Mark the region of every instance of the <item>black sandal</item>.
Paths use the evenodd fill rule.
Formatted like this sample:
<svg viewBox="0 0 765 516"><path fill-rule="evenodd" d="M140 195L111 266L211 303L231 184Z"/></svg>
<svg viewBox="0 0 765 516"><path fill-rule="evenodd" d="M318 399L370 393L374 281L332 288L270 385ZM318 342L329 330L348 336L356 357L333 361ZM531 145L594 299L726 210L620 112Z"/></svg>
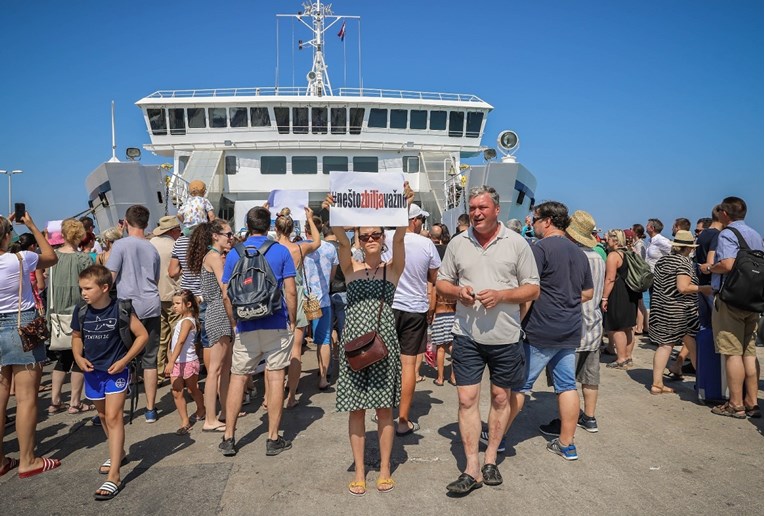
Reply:
<svg viewBox="0 0 765 516"><path fill-rule="evenodd" d="M496 486L502 484L503 479L496 464L485 464L481 469L481 473L483 477L483 482L487 485L492 486Z"/></svg>
<svg viewBox="0 0 765 516"><path fill-rule="evenodd" d="M479 482L473 477L466 473L462 473L457 480L447 485L447 490L451 493L457 495L465 495L469 493L473 490L482 487L483 482Z"/></svg>

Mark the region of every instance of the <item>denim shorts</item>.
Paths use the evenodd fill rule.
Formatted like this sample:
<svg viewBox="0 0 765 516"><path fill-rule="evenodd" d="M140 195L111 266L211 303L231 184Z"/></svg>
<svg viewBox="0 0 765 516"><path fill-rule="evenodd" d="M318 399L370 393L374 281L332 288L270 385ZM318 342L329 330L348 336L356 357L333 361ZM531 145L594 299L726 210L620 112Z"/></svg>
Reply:
<svg viewBox="0 0 765 516"><path fill-rule="evenodd" d="M538 377L548 364L552 372L554 389L556 394L576 389L575 371L576 367L576 350L571 348L537 347L525 341L523 345L526 356L526 382L520 392L529 393Z"/></svg>
<svg viewBox="0 0 765 516"><path fill-rule="evenodd" d="M205 324L207 305L206 301L199 303L199 316L200 330L198 333L198 337L203 348L210 348L216 342L210 343L205 329Z"/></svg>
<svg viewBox="0 0 765 516"><path fill-rule="evenodd" d="M29 352L23 352L21 340L18 334L18 323L17 325L18 312L0 314L0 367L16 365L28 365L46 361L46 346L42 343ZM32 322L36 316L37 313L35 309L21 311L21 325L23 326Z"/></svg>
<svg viewBox="0 0 765 516"><path fill-rule="evenodd" d="M108 372L96 370L84 373L84 377L85 397L91 400L104 400L107 395L124 392L128 389L130 372L127 366L121 373L115 374L109 374Z"/></svg>
<svg viewBox="0 0 765 516"><path fill-rule="evenodd" d="M331 344L332 324L332 306L330 305L325 307L321 307L322 315L320 318L311 321L314 345L327 345Z"/></svg>

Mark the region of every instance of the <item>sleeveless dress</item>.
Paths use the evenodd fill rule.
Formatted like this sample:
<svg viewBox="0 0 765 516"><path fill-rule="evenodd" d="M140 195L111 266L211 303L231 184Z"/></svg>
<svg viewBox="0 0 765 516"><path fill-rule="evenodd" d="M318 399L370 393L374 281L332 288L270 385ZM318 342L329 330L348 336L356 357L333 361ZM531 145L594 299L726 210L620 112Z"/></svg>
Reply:
<svg viewBox="0 0 765 516"><path fill-rule="evenodd" d="M649 316L649 335L651 340L659 344L681 344L682 339L685 335L694 336L698 333L700 326L698 310L697 295L683 295L677 289L677 276L685 275L690 277L692 284L699 285L693 263L690 258L679 255L668 255L660 258L654 266L654 278Z"/></svg>
<svg viewBox="0 0 765 516"><path fill-rule="evenodd" d="M617 270L615 282L612 290L608 297L608 309L604 315L605 331L615 331L635 327L638 303L642 297L642 293L636 293L630 290L626 284L627 268L627 263L622 254L622 264Z"/></svg>
<svg viewBox="0 0 765 516"><path fill-rule="evenodd" d="M295 328L302 328L308 326L309 322L305 314L304 308L305 294L305 271L302 260L302 253L301 256L301 263L296 269L296 275L295 277L297 296L296 323Z"/></svg>
<svg viewBox="0 0 765 516"><path fill-rule="evenodd" d="M207 271L203 266L200 272L200 277L202 294L207 305L206 313L204 321L204 328L210 343L215 343L225 336L233 337L232 330L228 317L226 313L221 290L214 272Z"/></svg>
<svg viewBox="0 0 765 516"><path fill-rule="evenodd" d="M339 350L339 377L337 387L336 407L338 412L347 412L357 410L395 407L399 405L401 390L401 372L400 349L396 333L392 305L395 287L391 282L381 279L356 279L347 284L347 311L342 344ZM384 359L360 371L353 371L349 366L344 351L344 344L370 331L376 330L380 299L385 296L378 331L388 349L389 355Z"/></svg>

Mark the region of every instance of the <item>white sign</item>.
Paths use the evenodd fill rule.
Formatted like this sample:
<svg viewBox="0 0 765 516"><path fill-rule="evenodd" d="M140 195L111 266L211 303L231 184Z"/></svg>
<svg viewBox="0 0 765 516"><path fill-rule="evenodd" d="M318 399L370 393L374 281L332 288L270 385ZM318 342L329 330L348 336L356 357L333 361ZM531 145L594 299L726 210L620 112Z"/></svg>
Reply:
<svg viewBox="0 0 765 516"><path fill-rule="evenodd" d="M366 173L332 171L330 175L330 192L334 199L334 204L330 210L330 225L335 226L353 227L368 226L400 227L408 225L408 211L406 198L404 194L404 172Z"/></svg>
<svg viewBox="0 0 765 516"><path fill-rule="evenodd" d="M234 223L232 230L236 232L247 228L246 219L246 215L251 208L264 205L264 201L260 200L243 200L241 201L235 201L234 208Z"/></svg>
<svg viewBox="0 0 765 516"><path fill-rule="evenodd" d="M275 218L285 208L290 208L290 217L295 221L306 222L305 208L308 204L309 200L309 194L307 191L293 190L273 190L270 194L268 200L272 217Z"/></svg>

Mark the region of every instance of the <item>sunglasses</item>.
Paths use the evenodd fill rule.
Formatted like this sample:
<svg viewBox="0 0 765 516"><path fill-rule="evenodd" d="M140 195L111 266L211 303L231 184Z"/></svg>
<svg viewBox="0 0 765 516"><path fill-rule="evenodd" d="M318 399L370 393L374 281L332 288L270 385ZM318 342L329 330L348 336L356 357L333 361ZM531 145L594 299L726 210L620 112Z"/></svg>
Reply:
<svg viewBox="0 0 765 516"><path fill-rule="evenodd" d="M532 225L541 220L548 217L534 216L532 219Z"/></svg>
<svg viewBox="0 0 765 516"><path fill-rule="evenodd" d="M233 238L234 234L233 232L228 232L224 233L218 233L218 235L225 236L230 239Z"/></svg>
<svg viewBox="0 0 765 516"><path fill-rule="evenodd" d="M374 233L367 234L363 234L359 235L359 241L367 243L371 238L373 241L377 241L381 239L383 235L383 233L379 232L372 232Z"/></svg>

